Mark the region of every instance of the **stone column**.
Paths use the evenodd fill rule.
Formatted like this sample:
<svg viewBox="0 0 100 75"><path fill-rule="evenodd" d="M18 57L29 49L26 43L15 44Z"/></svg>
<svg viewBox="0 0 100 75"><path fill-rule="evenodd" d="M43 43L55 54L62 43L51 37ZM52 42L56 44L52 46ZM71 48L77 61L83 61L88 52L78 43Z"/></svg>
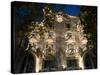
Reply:
<svg viewBox="0 0 100 75"><path fill-rule="evenodd" d="M79 68L84 69L84 62L82 57L78 57L78 64Z"/></svg>

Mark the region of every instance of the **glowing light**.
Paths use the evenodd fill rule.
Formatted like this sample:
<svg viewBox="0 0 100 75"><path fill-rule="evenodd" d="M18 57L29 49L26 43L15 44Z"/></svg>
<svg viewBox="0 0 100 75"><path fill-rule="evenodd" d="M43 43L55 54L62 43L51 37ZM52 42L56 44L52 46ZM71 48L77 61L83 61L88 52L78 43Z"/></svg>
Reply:
<svg viewBox="0 0 100 75"><path fill-rule="evenodd" d="M36 42L34 43L39 42L35 39L33 38L28 41L31 43Z"/></svg>
<svg viewBox="0 0 100 75"><path fill-rule="evenodd" d="M57 21L57 22L61 23L63 20L63 16L59 15L56 15Z"/></svg>
<svg viewBox="0 0 100 75"><path fill-rule="evenodd" d="M70 39L66 42L70 44L74 42L74 40L72 39Z"/></svg>
<svg viewBox="0 0 100 75"><path fill-rule="evenodd" d="M87 39L84 39L80 42L83 44L87 44L88 40L87 42Z"/></svg>
<svg viewBox="0 0 100 75"><path fill-rule="evenodd" d="M39 62L40 62L38 57L36 57L36 65L35 69L36 73L39 72L39 66L40 68Z"/></svg>
<svg viewBox="0 0 100 75"><path fill-rule="evenodd" d="M39 25L40 26L42 26L43 28L44 25L42 21Z"/></svg>
<svg viewBox="0 0 100 75"><path fill-rule="evenodd" d="M52 39L48 39L45 41L49 43L49 44L53 43L53 40Z"/></svg>
<svg viewBox="0 0 100 75"><path fill-rule="evenodd" d="M78 60L78 64L81 69L84 69L84 63L82 57L79 57Z"/></svg>
<svg viewBox="0 0 100 75"><path fill-rule="evenodd" d="M62 66L64 70L66 67L67 66L63 64Z"/></svg>

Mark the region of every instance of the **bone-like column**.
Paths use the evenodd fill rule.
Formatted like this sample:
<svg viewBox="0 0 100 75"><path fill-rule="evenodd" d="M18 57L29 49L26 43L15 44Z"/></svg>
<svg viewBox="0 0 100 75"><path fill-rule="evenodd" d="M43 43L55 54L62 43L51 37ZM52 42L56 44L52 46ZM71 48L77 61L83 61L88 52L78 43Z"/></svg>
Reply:
<svg viewBox="0 0 100 75"><path fill-rule="evenodd" d="M38 56L40 57L36 56L36 61L35 72L37 73L42 70L43 66L43 61L42 57Z"/></svg>
<svg viewBox="0 0 100 75"><path fill-rule="evenodd" d="M84 69L84 62L82 57L78 57L78 62L79 68Z"/></svg>
<svg viewBox="0 0 100 75"><path fill-rule="evenodd" d="M36 73L39 72L39 65L40 67L39 62L40 62L38 57L36 55L36 64L35 71Z"/></svg>

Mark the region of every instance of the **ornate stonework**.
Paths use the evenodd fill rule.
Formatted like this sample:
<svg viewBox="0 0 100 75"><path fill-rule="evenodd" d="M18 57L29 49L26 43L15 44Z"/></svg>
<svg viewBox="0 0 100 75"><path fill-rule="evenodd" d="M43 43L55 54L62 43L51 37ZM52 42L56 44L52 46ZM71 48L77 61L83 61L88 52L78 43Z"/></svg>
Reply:
<svg viewBox="0 0 100 75"><path fill-rule="evenodd" d="M87 46L88 48L87 42L88 44L87 34L85 34L83 29L84 27L81 23L79 17L75 16L72 16L65 14L62 12L53 13L52 11L48 9L51 12L46 13L46 11L47 10L43 9L44 13L44 19L41 23L35 22L37 23L33 24L33 29L30 33L29 31L29 36L27 36L29 40L29 43L26 49L26 51L28 50L33 53L34 56L35 54L36 60L36 72L42 71L43 69L43 67L44 61L49 60L53 60L53 58L57 59L55 61L57 64L57 69L59 69L59 67L63 67L61 68L66 69L71 68L69 67L68 66L68 62L72 60L76 60L75 61L77 65L77 66L73 67L75 68L75 67L79 69L84 69L84 65L83 56L84 55L87 50L88 52ZM50 23L53 25L50 27L49 28L49 24ZM49 22L49 23L48 24L47 21ZM50 19L47 19L48 18Z"/></svg>

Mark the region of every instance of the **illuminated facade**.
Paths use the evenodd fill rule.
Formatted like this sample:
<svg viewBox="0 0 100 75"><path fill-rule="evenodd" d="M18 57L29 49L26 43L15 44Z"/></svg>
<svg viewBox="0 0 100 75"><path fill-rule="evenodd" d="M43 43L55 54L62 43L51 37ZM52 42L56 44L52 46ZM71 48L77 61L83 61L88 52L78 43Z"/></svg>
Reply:
<svg viewBox="0 0 100 75"><path fill-rule="evenodd" d="M84 56L87 51L88 53L89 48L88 41L87 37L88 35L84 33L84 25L81 24L80 19L80 18L76 16L72 16L62 13L64 12L53 13L51 9L50 11L49 8L44 8L43 10L44 12L44 20L40 23L37 22L33 24L32 28L33 28L31 32L27 33L28 34L27 36L29 40L28 47L27 45L26 51L28 51L32 53L33 57L35 57L35 72L43 71L43 70L48 68L44 68L45 64L45 61L50 60L56 63L56 65L52 68L57 70L62 69L60 70L69 69L84 69ZM52 26L50 28L49 24L47 27L45 21L46 23L47 18L52 18L48 20L52 22ZM47 14L46 10L48 9L49 11Z"/></svg>

